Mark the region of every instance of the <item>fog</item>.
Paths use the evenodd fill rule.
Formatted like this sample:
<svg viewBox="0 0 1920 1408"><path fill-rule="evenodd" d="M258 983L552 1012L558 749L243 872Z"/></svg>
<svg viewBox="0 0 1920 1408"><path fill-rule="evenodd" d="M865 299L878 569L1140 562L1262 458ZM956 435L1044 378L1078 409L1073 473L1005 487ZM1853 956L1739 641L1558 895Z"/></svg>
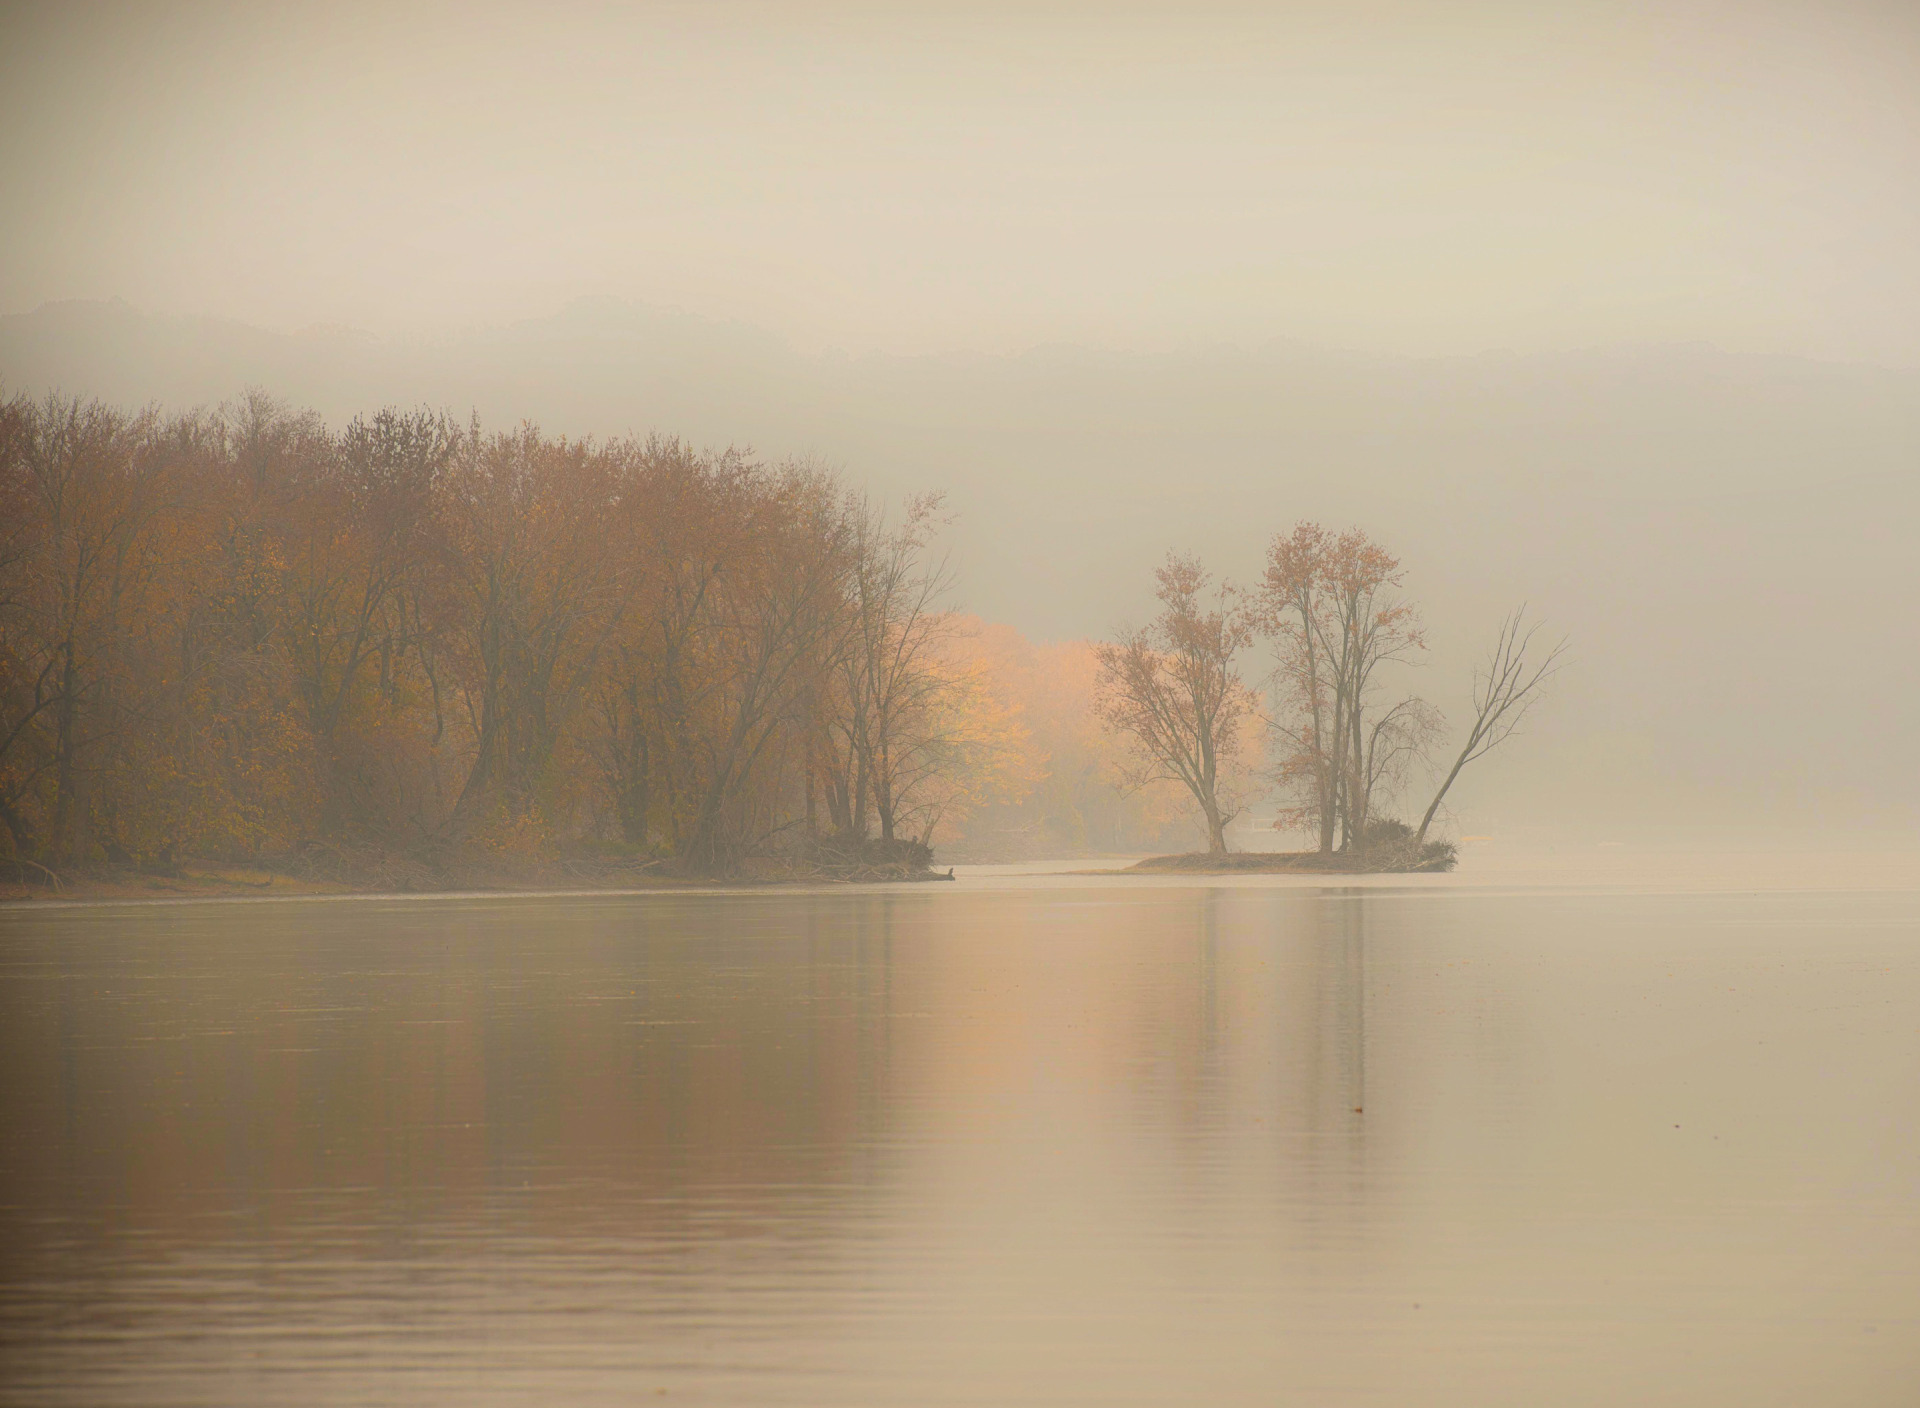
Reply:
<svg viewBox="0 0 1920 1408"><path fill-rule="evenodd" d="M1909 723L1920 681L1909 561L1920 488L1920 12L1904 4L1429 5L1407 3L1186 10L825 5L590 7L49 7L0 19L0 379L8 390L60 388L125 404L213 405L254 384L336 420L392 402L582 436L657 431L828 462L882 493L949 490L962 606L1045 639L1103 634L1147 612L1150 568L1172 547L1245 579L1268 537L1302 517L1362 526L1401 553L1434 639L1421 690L1457 715L1473 657L1520 600L1573 639L1573 663L1528 732L1455 798L1462 826L1556 838L1912 834L1920 749Z"/></svg>
<svg viewBox="0 0 1920 1408"><path fill-rule="evenodd" d="M104 6L10 7L0 87L6 190L0 305L19 311L58 297L119 295L146 307L290 327L315 323L416 330L538 315L583 292L668 304L769 327L807 348L1013 351L1036 342L1298 337L1389 351L1434 352L1704 336L1731 348L1920 364L1913 249L1920 236L1920 15L1904 3L1430 4L1387 3L1084 7L847 4Z"/></svg>

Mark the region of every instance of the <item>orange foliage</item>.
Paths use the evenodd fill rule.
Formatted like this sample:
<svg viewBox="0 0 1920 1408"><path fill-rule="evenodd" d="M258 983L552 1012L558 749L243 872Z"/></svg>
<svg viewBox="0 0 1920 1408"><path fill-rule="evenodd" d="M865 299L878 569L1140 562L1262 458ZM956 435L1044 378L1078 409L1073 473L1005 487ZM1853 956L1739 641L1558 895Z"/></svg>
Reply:
<svg viewBox="0 0 1920 1408"><path fill-rule="evenodd" d="M1123 795L1090 710L1092 657L1085 644L1035 647L1007 629L943 613L944 572L931 550L943 522L937 495L912 499L898 526L818 468L699 453L673 440L575 442L523 428L494 434L426 412L385 411L336 432L255 392L215 414L133 414L66 398L0 401L0 848L21 865L135 864L164 869L192 856L345 866L351 856L391 857L408 882L459 860L550 862L581 850L719 871L873 837L888 846L936 840L982 850L1113 848L1154 832L1169 815L1158 792Z"/></svg>
<svg viewBox="0 0 1920 1408"><path fill-rule="evenodd" d="M1003 797L975 809L953 833L951 849L993 858L1139 851L1187 844L1191 827L1182 789L1164 780L1129 786L1121 747L1101 725L1094 705L1099 661L1090 641L1034 643L1010 626L965 616L953 636L953 650L978 669L1001 710L1023 727L1016 767L1027 784L1018 796Z"/></svg>

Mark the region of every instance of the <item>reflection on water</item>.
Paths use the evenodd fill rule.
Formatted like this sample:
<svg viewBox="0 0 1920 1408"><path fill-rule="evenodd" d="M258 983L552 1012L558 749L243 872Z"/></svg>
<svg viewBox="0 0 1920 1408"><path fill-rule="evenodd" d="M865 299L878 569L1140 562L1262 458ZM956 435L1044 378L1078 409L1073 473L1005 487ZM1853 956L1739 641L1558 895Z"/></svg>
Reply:
<svg viewBox="0 0 1920 1408"><path fill-rule="evenodd" d="M1116 885L1055 888L38 910L0 915L0 1401L43 1403L635 1402L864 1404L951 1403L1903 1404L1920 1372L1920 896L1563 896Z"/></svg>

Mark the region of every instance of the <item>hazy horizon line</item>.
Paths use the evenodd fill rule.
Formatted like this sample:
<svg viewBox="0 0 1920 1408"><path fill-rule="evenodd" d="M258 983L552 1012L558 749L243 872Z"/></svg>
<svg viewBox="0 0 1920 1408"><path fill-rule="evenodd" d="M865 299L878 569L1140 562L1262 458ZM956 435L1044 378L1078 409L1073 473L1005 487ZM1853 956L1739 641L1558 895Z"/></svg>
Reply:
<svg viewBox="0 0 1920 1408"><path fill-rule="evenodd" d="M1416 365L1473 361L1574 359L1618 354L1705 351L1724 358L1909 375L1920 373L1920 364L1781 349L1740 348L1708 337L1638 338L1543 344L1504 343L1442 351L1407 350L1277 332L1259 340L1203 335L1131 342L1102 338L1051 338L996 348L961 344L914 351L877 344L861 347L803 339L774 326L670 303L612 294L581 293L550 304L547 311L484 321L434 324L384 330L348 321L317 321L294 325L251 320L218 313L148 306L117 294L43 299L31 308L0 310L0 321L21 321L61 309L123 310L139 318L235 329L294 341L338 339L393 349L432 348L555 322L580 309L602 308L746 334L802 360L1013 361L1060 351L1139 359L1224 352L1251 355L1285 349L1349 359Z"/></svg>

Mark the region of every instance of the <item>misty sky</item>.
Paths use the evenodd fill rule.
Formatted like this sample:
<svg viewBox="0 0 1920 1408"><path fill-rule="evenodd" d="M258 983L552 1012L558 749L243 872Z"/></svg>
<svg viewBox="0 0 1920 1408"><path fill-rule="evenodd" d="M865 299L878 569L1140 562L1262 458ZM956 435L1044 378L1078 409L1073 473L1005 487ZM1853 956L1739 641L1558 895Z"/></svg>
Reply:
<svg viewBox="0 0 1920 1408"><path fill-rule="evenodd" d="M9 5L0 19L0 312L65 298L123 297L142 307L295 328L316 323L419 332L542 314L581 294L608 294L768 326L805 348L1005 351L1052 340L1132 347L1280 337L1415 354L1697 338L1727 347L1920 366L1920 4L1842 0L1659 4L1342 2L1243 7L701 3L649 5Z"/></svg>

